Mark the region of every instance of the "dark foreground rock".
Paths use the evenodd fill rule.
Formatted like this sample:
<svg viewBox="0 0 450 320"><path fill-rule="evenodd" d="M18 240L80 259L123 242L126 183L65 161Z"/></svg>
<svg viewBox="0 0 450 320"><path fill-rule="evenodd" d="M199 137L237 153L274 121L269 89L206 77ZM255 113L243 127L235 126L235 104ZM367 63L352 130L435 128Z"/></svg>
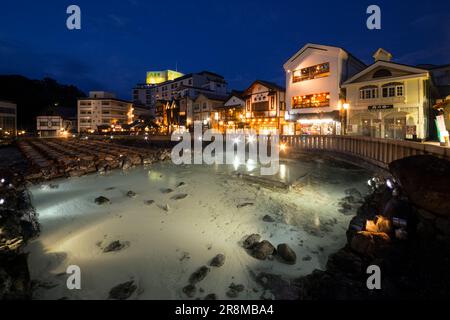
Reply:
<svg viewBox="0 0 450 320"><path fill-rule="evenodd" d="M347 231L347 245L329 257L325 271L316 270L311 274L295 281L300 299L311 300L367 300L390 299L447 299L450 295L450 272L450 227L449 171L449 163L429 156L416 156L393 162L390 166L392 174L400 185L388 186L382 181L377 184L372 193L365 198L356 215L352 220ZM367 285L369 266L379 266L381 273L381 290L370 290Z"/></svg>
<svg viewBox="0 0 450 320"><path fill-rule="evenodd" d="M282 259L280 260L288 264L295 264L296 262L297 257L295 252L286 244L281 244L277 246L277 255Z"/></svg>
<svg viewBox="0 0 450 320"><path fill-rule="evenodd" d="M450 162L445 160L440 159L430 155L417 155L392 162L389 166L390 171L400 184L402 188L407 195L410 201L418 207L450 219Z"/></svg>
<svg viewBox="0 0 450 320"><path fill-rule="evenodd" d="M38 236L40 229L37 219L37 215L31 204L31 200L30 195L25 185L23 177L15 171L2 168L2 164L0 164L0 197L1 201L0 206L0 300L15 300L30 299L32 295L32 288L29 275L27 260L27 256L23 249L29 240Z"/></svg>

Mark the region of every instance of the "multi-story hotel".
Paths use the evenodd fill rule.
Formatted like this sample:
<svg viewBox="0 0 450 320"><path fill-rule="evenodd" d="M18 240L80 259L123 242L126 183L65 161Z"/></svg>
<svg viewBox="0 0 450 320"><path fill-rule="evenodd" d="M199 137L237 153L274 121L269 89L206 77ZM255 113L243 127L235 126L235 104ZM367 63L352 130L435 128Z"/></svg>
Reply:
<svg viewBox="0 0 450 320"><path fill-rule="evenodd" d="M250 85L243 93L243 97L245 100L245 114L246 128L255 129L260 134L268 134L282 131L285 124L285 89L273 83L265 81L257 80Z"/></svg>
<svg viewBox="0 0 450 320"><path fill-rule="evenodd" d="M132 103L125 100L117 99L114 94L101 91L94 91L89 93L89 98L78 99L78 132L94 132L101 128L111 128L114 130L121 130L123 125L131 124L134 120L138 119L138 115L144 116L150 114L148 109L137 106L133 107Z"/></svg>
<svg viewBox="0 0 450 320"><path fill-rule="evenodd" d="M341 89L341 84L346 80L366 67L366 65L342 48L315 44L306 44L283 65L286 75L286 102L287 110L286 119L289 123L285 125L284 134L319 134L323 135L343 133L341 129L343 120L342 111L344 98Z"/></svg>
<svg viewBox="0 0 450 320"><path fill-rule="evenodd" d="M346 81L343 86L346 90L346 102L348 106L347 125L346 130L347 134L368 136L380 138L401 139L415 139L422 140L428 137L430 125L429 121L432 107L432 99L431 95L432 81L430 72L425 69L391 62L392 54L380 48L373 54L375 62Z"/></svg>
<svg viewBox="0 0 450 320"><path fill-rule="evenodd" d="M14 103L6 101L0 101L0 136L4 135L9 136L15 136L17 133L17 107Z"/></svg>
<svg viewBox="0 0 450 320"><path fill-rule="evenodd" d="M173 100L188 97L194 99L201 93L210 93L220 95L227 95L227 84L224 78L220 75L207 71L203 71L198 73L192 73L185 75L179 74L167 74L173 76L166 81L160 82L159 81L166 78L158 78L158 82L147 74L147 83L139 85L133 89L133 102L144 105L150 108L151 114L162 120L163 116L161 107L158 111L157 105L162 105L157 101L169 102Z"/></svg>
<svg viewBox="0 0 450 320"><path fill-rule="evenodd" d="M39 137L66 137L69 133L69 132L72 127L72 122L68 120L63 119L63 117L59 115L44 115L36 117L37 126L37 130Z"/></svg>

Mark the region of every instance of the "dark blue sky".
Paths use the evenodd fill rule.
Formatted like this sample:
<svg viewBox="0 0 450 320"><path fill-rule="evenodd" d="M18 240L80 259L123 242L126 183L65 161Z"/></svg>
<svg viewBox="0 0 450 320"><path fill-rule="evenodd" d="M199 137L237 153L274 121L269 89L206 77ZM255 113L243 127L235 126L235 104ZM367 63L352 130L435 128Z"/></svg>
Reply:
<svg viewBox="0 0 450 320"><path fill-rule="evenodd" d="M120 97L129 99L132 87L139 82L144 82L146 70L173 69L178 62L178 69L185 73L206 70L216 72L226 77L230 88L243 89L255 79L263 79L284 85L283 63L302 46L308 42L342 46L367 63L372 61L371 55L380 46L393 53L395 61L408 64L428 63L441 64L450 63L450 1L322 1L208 0L191 1L117 0L102 1L62 0L23 1L17 0L0 2L0 74L20 74L33 78L52 77L63 83L77 85L83 90L107 90L116 92ZM382 12L382 30L372 32L366 28L366 7L371 4L380 5ZM69 31L66 27L66 7L71 4L80 5L82 13L82 31Z"/></svg>

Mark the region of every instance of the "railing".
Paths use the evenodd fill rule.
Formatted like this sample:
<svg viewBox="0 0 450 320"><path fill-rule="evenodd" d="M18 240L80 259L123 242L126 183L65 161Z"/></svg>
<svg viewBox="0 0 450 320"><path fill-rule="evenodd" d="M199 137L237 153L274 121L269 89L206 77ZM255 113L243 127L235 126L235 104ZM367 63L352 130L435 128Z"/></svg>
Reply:
<svg viewBox="0 0 450 320"><path fill-rule="evenodd" d="M450 161L450 148L443 147L436 145L409 141L382 139L358 136L337 136L325 135L321 136L307 135L302 136L282 136L281 139L286 145L294 149L303 150L331 151L350 155L358 157L378 166L386 168L390 162L409 156L424 154L430 154Z"/></svg>

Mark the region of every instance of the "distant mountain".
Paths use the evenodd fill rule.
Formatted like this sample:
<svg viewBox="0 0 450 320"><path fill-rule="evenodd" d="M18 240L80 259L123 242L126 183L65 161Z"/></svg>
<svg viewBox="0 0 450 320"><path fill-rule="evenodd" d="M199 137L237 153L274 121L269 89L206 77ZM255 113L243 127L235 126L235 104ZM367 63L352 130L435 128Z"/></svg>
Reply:
<svg viewBox="0 0 450 320"><path fill-rule="evenodd" d="M77 99L81 97L86 97L85 93L78 89L76 86L59 84L56 80L49 78L45 78L41 80L32 80L19 75L0 75L0 100L5 100L13 102L17 104L17 119L18 129L32 130L36 129L36 116L50 113L55 114L62 114L66 117L71 116L75 116L77 111Z"/></svg>

